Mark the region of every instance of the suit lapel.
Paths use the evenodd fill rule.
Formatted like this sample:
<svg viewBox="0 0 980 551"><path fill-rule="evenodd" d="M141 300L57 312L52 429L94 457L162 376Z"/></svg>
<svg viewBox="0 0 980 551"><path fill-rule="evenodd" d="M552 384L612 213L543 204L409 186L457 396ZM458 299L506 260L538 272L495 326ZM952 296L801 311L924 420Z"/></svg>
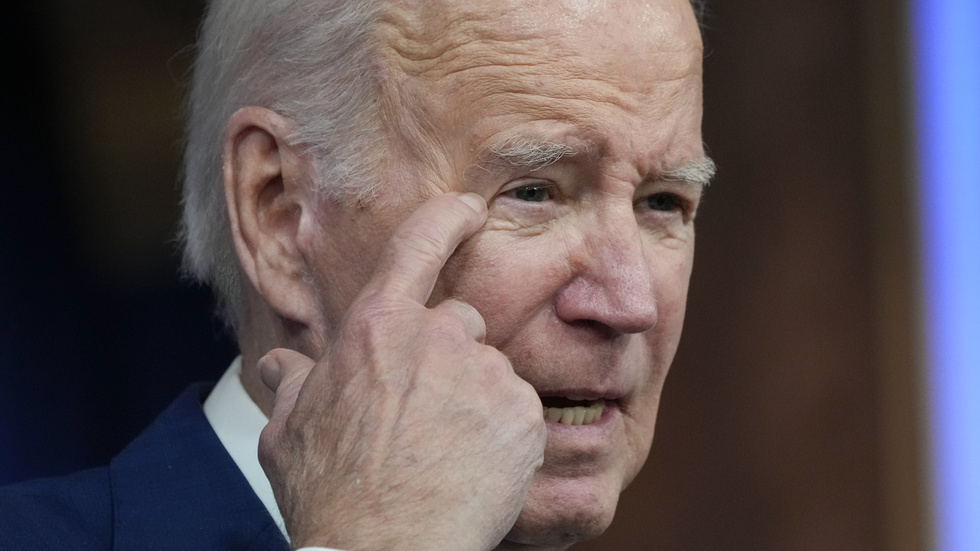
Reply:
<svg viewBox="0 0 980 551"><path fill-rule="evenodd" d="M153 424L110 463L109 471L114 511L114 550L176 549L239 550L287 550L288 546L280 531L214 433L203 412L201 405L211 385L195 385L183 392Z"/></svg>

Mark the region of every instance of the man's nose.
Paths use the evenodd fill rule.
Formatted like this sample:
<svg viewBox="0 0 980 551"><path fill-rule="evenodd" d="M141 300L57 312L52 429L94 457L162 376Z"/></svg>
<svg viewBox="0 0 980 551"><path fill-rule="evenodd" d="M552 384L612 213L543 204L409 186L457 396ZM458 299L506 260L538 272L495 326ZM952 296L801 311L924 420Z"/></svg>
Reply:
<svg viewBox="0 0 980 551"><path fill-rule="evenodd" d="M617 333L641 333L653 327L658 318L653 267L647 255L633 210L629 208L595 217L570 247L569 260L572 272L569 282L559 293L556 303L558 317L568 323L588 321L602 324Z"/></svg>

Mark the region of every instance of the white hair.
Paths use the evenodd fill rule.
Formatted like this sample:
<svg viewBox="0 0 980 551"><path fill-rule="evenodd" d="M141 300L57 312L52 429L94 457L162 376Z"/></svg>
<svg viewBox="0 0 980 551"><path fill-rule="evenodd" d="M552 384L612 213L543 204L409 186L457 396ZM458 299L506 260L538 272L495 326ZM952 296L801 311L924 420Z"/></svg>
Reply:
<svg viewBox="0 0 980 551"><path fill-rule="evenodd" d="M367 200L378 195L381 178L377 177L386 155L381 107L382 68L370 37L384 0L210 0L200 31L188 104L188 124L184 162L182 239L185 273L215 289L219 313L234 332L242 321L242 277L234 250L222 183L222 152L225 127L230 116L241 107L252 105L267 107L291 120L296 128L289 141L302 147L312 157L316 171L315 185L327 193ZM549 164L568 152L524 151L535 164ZM702 18L701 0L691 0L697 17Z"/></svg>
<svg viewBox="0 0 980 551"><path fill-rule="evenodd" d="M713 160L706 156L702 156L701 158L676 168L664 171L660 176L661 179L667 181L684 181L699 185L704 188L708 186L715 175L716 171L716 166Z"/></svg>
<svg viewBox="0 0 980 551"><path fill-rule="evenodd" d="M271 0L260 2L237 0L211 0L201 27L188 105L188 129L184 165L182 237L185 273L215 289L220 313L234 331L241 323L241 276L233 245L222 183L222 151L225 126L233 112L246 105L264 106L284 116L296 125L290 142L304 147L316 164L316 184L333 193L355 192L364 197L375 192L368 183L383 154L378 106L378 82L374 49L369 37L378 11L375 1Z"/></svg>
<svg viewBox="0 0 980 551"><path fill-rule="evenodd" d="M507 140L501 144L491 146L489 152L494 159L512 166L522 167L533 171L542 169L555 163L564 157L574 155L574 151L569 145L522 137L516 137Z"/></svg>

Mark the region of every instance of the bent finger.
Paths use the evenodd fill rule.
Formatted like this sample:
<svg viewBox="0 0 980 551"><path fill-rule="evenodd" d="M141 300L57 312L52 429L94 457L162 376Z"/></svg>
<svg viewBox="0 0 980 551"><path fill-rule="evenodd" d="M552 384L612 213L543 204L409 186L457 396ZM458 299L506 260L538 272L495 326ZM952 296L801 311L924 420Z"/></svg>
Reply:
<svg viewBox="0 0 980 551"><path fill-rule="evenodd" d="M483 198L473 193L446 193L428 200L396 229L383 252L376 277L381 278L374 283L382 289L402 295L420 304L425 304L433 288L440 271L461 242L476 232L487 219L487 207Z"/></svg>
<svg viewBox="0 0 980 551"><path fill-rule="evenodd" d="M471 305L459 299L447 299L435 307L435 309L446 309L452 311L455 317L462 321L468 336L481 344L485 342L486 334L486 324L484 319L480 313Z"/></svg>

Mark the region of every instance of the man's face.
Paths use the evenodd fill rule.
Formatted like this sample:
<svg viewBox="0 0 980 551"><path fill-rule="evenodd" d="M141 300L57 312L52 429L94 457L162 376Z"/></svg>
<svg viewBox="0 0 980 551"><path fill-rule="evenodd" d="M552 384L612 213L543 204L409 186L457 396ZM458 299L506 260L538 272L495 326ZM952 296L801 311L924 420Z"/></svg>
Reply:
<svg viewBox="0 0 980 551"><path fill-rule="evenodd" d="M474 306L487 322L487 342L509 357L516 373L535 387L554 417L576 402L602 414L590 424L574 425L549 420L544 466L537 473L519 519L507 540L561 546L601 533L611 522L618 496L642 466L650 447L662 385L679 341L694 250L694 219L702 186L671 177L673 171L701 160L701 46L699 32L687 0L614 1L578 0L502 3L473 0L447 5L393 6L378 31L386 71L385 104L392 149L383 200L356 208L335 205L323 224L318 271L324 319L337 322L369 276L392 229L428 197L447 191L473 191L487 199L490 215L485 227L459 247L442 272L429 303L456 296Z"/></svg>

